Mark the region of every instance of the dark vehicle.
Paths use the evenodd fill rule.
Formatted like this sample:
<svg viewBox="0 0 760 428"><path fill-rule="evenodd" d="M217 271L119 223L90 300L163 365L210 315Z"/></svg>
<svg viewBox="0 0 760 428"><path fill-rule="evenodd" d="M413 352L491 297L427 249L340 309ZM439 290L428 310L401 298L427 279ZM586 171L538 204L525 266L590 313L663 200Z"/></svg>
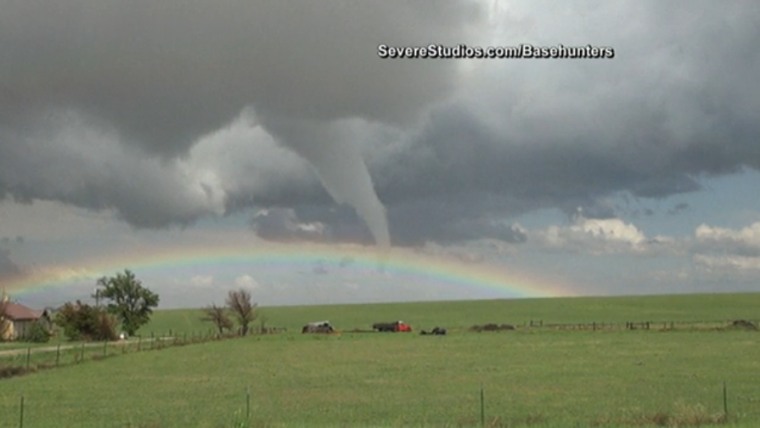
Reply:
<svg viewBox="0 0 760 428"><path fill-rule="evenodd" d="M334 329L329 321L319 321L317 322L311 322L303 326L302 333L333 333Z"/></svg>
<svg viewBox="0 0 760 428"><path fill-rule="evenodd" d="M436 327L429 331L422 330L420 334L423 335L445 335L447 334L447 330L445 328L441 328L436 326Z"/></svg>
<svg viewBox="0 0 760 428"><path fill-rule="evenodd" d="M412 330L411 326L407 324L402 321L396 321L394 322L376 323L371 327L375 330L379 332L411 332Z"/></svg>

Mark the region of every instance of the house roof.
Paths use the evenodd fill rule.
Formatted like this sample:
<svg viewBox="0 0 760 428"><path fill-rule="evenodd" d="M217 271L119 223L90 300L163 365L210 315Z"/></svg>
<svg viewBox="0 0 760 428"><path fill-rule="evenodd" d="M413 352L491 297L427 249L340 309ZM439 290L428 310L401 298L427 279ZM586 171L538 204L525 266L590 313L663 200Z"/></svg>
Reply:
<svg viewBox="0 0 760 428"><path fill-rule="evenodd" d="M42 316L42 312L34 310L26 306L16 303L9 302L5 304L5 315L8 319L16 321L31 320L36 320Z"/></svg>

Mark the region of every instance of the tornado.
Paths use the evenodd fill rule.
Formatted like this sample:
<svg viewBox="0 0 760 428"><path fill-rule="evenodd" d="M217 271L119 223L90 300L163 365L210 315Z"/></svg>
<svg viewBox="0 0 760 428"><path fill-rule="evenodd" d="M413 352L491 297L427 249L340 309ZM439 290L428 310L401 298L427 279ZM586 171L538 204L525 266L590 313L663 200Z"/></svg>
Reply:
<svg viewBox="0 0 760 428"><path fill-rule="evenodd" d="M282 144L301 156L312 166L322 185L336 203L350 205L365 223L378 246L384 249L390 248L390 236L385 208L375 191L371 177L357 145L341 134L340 124L334 121L326 124L306 119L282 119L274 117L259 116L260 122Z"/></svg>

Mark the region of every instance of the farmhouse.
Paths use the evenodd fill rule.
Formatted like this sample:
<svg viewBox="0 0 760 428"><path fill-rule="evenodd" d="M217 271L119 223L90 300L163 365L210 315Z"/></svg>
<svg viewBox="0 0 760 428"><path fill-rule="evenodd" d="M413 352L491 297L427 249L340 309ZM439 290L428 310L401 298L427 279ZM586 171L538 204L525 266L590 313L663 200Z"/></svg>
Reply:
<svg viewBox="0 0 760 428"><path fill-rule="evenodd" d="M10 302L5 295L1 304L0 302L0 309L2 309L2 313L0 313L0 341L16 340L25 337L28 333L31 326L35 321L40 321L49 330L52 324L47 310L43 311L37 311L21 304Z"/></svg>

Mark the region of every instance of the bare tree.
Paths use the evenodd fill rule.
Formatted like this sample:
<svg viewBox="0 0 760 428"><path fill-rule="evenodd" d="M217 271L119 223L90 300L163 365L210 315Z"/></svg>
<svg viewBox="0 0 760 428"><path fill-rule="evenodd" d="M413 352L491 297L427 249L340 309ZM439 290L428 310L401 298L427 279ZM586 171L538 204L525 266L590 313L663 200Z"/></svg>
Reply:
<svg viewBox="0 0 760 428"><path fill-rule="evenodd" d="M213 323L218 330L220 335L224 335L224 330L231 330L234 326L227 313L225 307L220 307L213 304L204 310L205 316L201 319L204 321L209 321Z"/></svg>
<svg viewBox="0 0 760 428"><path fill-rule="evenodd" d="M235 316L241 328L240 334L244 336L249 332L249 325L258 315L256 311L257 305L256 303L252 303L250 292L241 288L241 289L229 292L226 302L228 306Z"/></svg>

